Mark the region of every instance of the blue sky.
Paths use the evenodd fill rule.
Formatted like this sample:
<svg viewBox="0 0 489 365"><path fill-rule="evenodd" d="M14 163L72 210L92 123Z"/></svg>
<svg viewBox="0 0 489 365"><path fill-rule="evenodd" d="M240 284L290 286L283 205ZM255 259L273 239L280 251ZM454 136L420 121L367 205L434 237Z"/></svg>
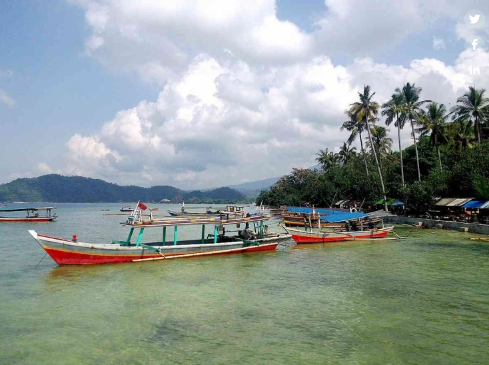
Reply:
<svg viewBox="0 0 489 365"><path fill-rule="evenodd" d="M292 168L314 165L314 155L319 148L337 148L346 136L339 131L344 107L354 101L356 92L367 82L377 91L380 103L407 80L419 84L431 98L449 104L472 82L487 88L486 74L475 80L466 72L468 66L489 60L483 46L473 54L467 53L469 39L487 37L487 28L469 29L464 22L464 16L470 9L478 9L489 16L489 5L484 1L415 0L408 5L379 0L367 6L360 0L295 1L291 0L237 1L180 1L181 9L148 1L20 0L2 1L0 15L0 122L3 137L0 146L0 182L52 172L96 177L122 184L169 184L184 188L220 186L222 175L232 184L286 174ZM404 143L410 143L406 130Z"/></svg>

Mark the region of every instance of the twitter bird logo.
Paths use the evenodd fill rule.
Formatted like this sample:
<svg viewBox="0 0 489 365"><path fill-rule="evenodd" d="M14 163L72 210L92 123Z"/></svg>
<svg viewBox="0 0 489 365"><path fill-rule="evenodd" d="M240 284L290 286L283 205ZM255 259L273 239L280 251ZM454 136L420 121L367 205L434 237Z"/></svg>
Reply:
<svg viewBox="0 0 489 365"><path fill-rule="evenodd" d="M479 21L480 17L480 14L477 14L473 16L469 15L469 19L471 24L475 24Z"/></svg>

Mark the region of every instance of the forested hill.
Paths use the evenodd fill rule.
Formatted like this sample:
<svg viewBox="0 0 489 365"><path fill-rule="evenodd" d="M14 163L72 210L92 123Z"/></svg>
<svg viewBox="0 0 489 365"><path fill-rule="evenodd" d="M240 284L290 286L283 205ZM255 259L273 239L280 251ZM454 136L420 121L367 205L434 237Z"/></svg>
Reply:
<svg viewBox="0 0 489 365"><path fill-rule="evenodd" d="M5 184L0 184L0 202L11 202L15 201L32 202L78 202L82 203L101 202L132 202L136 201L149 202L159 202L164 199L168 199L174 203L186 202L191 203L236 203L244 200L245 196L236 190L229 188L219 188L203 192L199 191L186 191L170 186L155 186L148 188L136 186L122 186L97 179L75 176L64 176L51 174L35 178L21 178Z"/></svg>

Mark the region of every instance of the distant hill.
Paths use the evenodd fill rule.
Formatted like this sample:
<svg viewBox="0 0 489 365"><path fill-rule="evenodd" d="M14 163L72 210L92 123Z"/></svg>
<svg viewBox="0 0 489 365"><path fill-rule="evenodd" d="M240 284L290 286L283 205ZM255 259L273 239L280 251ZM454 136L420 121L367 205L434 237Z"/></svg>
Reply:
<svg viewBox="0 0 489 365"><path fill-rule="evenodd" d="M270 187L278 181L279 177L270 178L251 182L248 182L236 185L231 185L227 187L237 190L245 195L249 198L256 198L259 194L261 190L269 189Z"/></svg>
<svg viewBox="0 0 489 365"><path fill-rule="evenodd" d="M180 203L184 201L190 203L234 203L246 201L244 194L234 189L226 187L204 191L186 191L170 186L155 186L148 188L136 186L122 186L101 180L77 176L65 176L54 174L33 178L21 178L5 184L0 184L0 202L22 201L27 202L71 202L75 203L112 202L131 202L139 200L143 202L159 202L163 199L168 199L173 203Z"/></svg>

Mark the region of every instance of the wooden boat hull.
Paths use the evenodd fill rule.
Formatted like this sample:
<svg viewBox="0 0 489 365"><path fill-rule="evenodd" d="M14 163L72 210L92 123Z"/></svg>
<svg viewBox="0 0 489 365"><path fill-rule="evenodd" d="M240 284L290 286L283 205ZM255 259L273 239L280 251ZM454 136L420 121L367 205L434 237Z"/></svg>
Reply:
<svg viewBox="0 0 489 365"><path fill-rule="evenodd" d="M298 244L324 243L368 239L373 239L382 238L386 237L388 233L392 231L392 227L377 230L361 231L339 232L300 232L295 230L288 232L292 235L292 239Z"/></svg>
<svg viewBox="0 0 489 365"><path fill-rule="evenodd" d="M194 244L190 245L169 245L159 247L160 252L155 252L142 246L125 246L118 244L94 244L78 242L73 242L66 239L39 234L30 229L29 232L39 244L50 256L58 265L76 265L99 264L132 262L161 259L184 258L201 256L231 254L275 250L278 244L277 240L269 239L263 239L259 245L247 245L241 241L235 242Z"/></svg>
<svg viewBox="0 0 489 365"><path fill-rule="evenodd" d="M14 217L10 218L4 217L0 217L0 223L5 222L3 223L16 222L36 222L34 223L41 222L50 222L54 221L58 218L56 217L47 217L27 218L16 218Z"/></svg>

